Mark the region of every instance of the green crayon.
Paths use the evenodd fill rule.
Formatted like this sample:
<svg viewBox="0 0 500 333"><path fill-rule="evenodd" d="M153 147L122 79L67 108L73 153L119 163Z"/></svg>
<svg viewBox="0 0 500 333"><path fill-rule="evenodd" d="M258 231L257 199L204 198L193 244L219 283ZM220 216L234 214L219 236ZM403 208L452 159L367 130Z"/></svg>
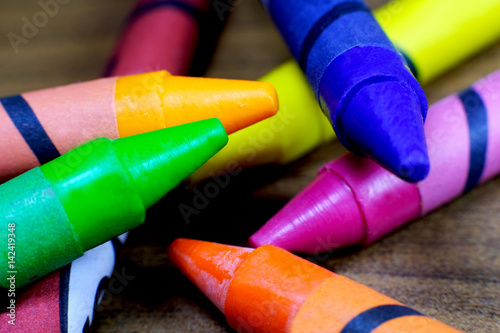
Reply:
<svg viewBox="0 0 500 333"><path fill-rule="evenodd" d="M0 282L0 286L9 288L14 280L16 287L21 287L67 264L81 256L86 251L141 224L145 218L145 211L221 149L227 143L228 137L219 119L210 119L115 140L103 138L96 139L40 167L35 168L0 186L0 245Z"/></svg>

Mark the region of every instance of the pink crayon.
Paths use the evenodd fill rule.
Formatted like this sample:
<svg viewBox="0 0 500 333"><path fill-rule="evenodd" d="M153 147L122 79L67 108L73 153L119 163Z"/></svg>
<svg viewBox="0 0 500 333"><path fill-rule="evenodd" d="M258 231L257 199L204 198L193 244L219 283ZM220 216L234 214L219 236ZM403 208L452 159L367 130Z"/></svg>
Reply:
<svg viewBox="0 0 500 333"><path fill-rule="evenodd" d="M474 83L472 87L442 100L430 107L425 128L431 166L430 174L424 181L414 184L403 181L370 160L357 157L351 154L326 164L320 169L318 177L293 199L250 238L250 242L255 248L268 243L288 250L312 254L352 245L368 245L410 221L423 216L500 173L500 70Z"/></svg>
<svg viewBox="0 0 500 333"><path fill-rule="evenodd" d="M120 76L134 74L163 69L167 69L174 75L181 75L187 73L191 65L198 42L200 33L200 23L202 14L207 14L211 0L139 0L129 19L126 27L117 46L113 57L108 65L105 76Z"/></svg>

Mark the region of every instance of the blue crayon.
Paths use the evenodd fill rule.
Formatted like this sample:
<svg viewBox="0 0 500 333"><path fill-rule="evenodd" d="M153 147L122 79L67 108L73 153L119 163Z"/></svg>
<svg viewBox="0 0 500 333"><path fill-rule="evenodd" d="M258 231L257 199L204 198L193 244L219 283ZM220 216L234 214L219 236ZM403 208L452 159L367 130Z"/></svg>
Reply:
<svg viewBox="0 0 500 333"><path fill-rule="evenodd" d="M349 150L361 156L369 157L404 180L415 182L423 180L429 172L429 162L425 137L423 127L428 107L424 92L410 71L403 57L394 47L362 0L261 0L280 30L292 53L304 71L316 95L325 114L329 119L341 143Z"/></svg>

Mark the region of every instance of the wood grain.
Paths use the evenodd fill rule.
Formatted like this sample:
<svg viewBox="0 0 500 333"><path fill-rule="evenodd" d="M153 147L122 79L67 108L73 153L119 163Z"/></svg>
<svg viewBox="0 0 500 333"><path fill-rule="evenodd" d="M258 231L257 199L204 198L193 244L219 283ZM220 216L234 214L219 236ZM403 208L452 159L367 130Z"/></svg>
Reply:
<svg viewBox="0 0 500 333"><path fill-rule="evenodd" d="M333 143L287 167L265 166L246 171L230 179L230 184L196 216L186 223L178 210L179 203L192 201L194 190L175 190L150 211L146 224L132 232L127 246L122 253L118 267L134 277L121 292L108 299L97 309L91 332L232 332L217 309L169 263L166 253L167 245L176 237L187 237L244 245L246 238L313 179L319 166L346 151L337 143ZM420 311L467 332L500 332L500 179L496 179L472 191L461 198L426 217L407 226L367 248L341 250L308 258L327 268L367 285ZM95 78L100 76L125 19L133 4L133 0L73 0L59 9L27 44L19 44L19 52L15 53L7 37L8 32L20 33L23 17L31 17L40 9L36 1L7 1L2 3L2 18L0 22L0 96ZM266 15L255 0L239 0L232 9L231 19L222 36L212 65L206 75L212 77L256 79L291 56ZM463 88L500 67L500 42L426 87L426 92L431 103ZM374 6L386 1L369 1Z"/></svg>

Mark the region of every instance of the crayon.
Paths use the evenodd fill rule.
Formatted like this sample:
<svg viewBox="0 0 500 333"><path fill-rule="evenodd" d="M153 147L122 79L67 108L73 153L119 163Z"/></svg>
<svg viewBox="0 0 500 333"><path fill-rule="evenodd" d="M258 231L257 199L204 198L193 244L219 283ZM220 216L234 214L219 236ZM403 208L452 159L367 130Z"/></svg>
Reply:
<svg viewBox="0 0 500 333"><path fill-rule="evenodd" d="M356 244L368 245L410 221L425 215L500 173L500 72L500 70L478 81L471 87L455 95L450 96L431 106L425 128L432 168L428 178L417 184L411 184L401 180L369 160L361 160L351 154L330 162L322 167L317 178L294 198L251 237L249 242L255 247L265 244L273 244L288 250L309 253L316 253Z"/></svg>
<svg viewBox="0 0 500 333"><path fill-rule="evenodd" d="M230 135L230 140L225 147L190 176L188 181L195 183L219 173L231 171L230 167L246 168L253 166L271 163L286 165L305 155L318 146L332 140L335 135L317 103L304 75L295 62L289 61L278 67L259 80L271 83L276 89L279 97L280 109L276 115L248 127Z"/></svg>
<svg viewBox="0 0 500 333"><path fill-rule="evenodd" d="M393 42L404 55L413 73L421 83L427 83L475 53L489 45L500 37L500 25L491 23L500 16L500 0L484 1L477 3L444 0L400 0L390 2L374 11L375 17ZM305 78L295 61L288 61L260 79L276 86L280 100L281 109L276 115L231 135L228 144L190 177L192 182L197 182L219 173L231 171L226 167L236 161L240 167L249 167L269 163L285 165L303 156L322 144L335 139L334 133L325 129L329 126L327 119L323 117ZM433 33L424 33L431 28ZM312 119L306 120L309 115Z"/></svg>
<svg viewBox="0 0 500 333"><path fill-rule="evenodd" d="M391 40L404 56L413 73L422 85L427 83L497 40L500 36L500 26L497 21L500 16L500 0L486 0L473 2L465 1L441 0L399 0L390 2L374 11L374 15L381 26Z"/></svg>
<svg viewBox="0 0 500 333"><path fill-rule="evenodd" d="M166 69L173 75L185 75L191 66L200 35L200 25L207 14L211 0L139 0L129 18L126 26L106 70L105 76L121 76Z"/></svg>
<svg viewBox="0 0 500 333"><path fill-rule="evenodd" d="M26 93L0 99L0 149L3 155L0 161L0 180L6 180L39 165L43 164L82 144L99 137L114 139L204 119L217 118L221 120L229 134L233 132L276 113L278 106L276 93L273 87L267 83L247 81L183 77L179 76L172 76L166 71L155 72L115 78L108 78Z"/></svg>
<svg viewBox="0 0 500 333"><path fill-rule="evenodd" d="M219 119L210 119L120 139L99 138L79 147L52 161L29 171L0 186L0 207L2 226L0 233L14 245L13 249L2 249L0 253L3 259L0 286L5 287L9 284L7 278L14 273L16 286L21 287L82 256L83 252L93 248L141 224L145 218L145 211L227 143L227 135Z"/></svg>
<svg viewBox="0 0 500 333"><path fill-rule="evenodd" d="M327 270L273 245L267 245L254 249L186 239L178 239L169 246L169 257L173 262L224 314L230 326L240 333L251 332L295 333L302 332L326 333L371 332L459 332L459 331L406 306L363 285Z"/></svg>
<svg viewBox="0 0 500 333"><path fill-rule="evenodd" d="M401 178L411 182L416 182L425 178L430 170L423 126L427 111L427 101L424 93L415 78L410 72L403 58L394 47L362 0L343 0L315 1L299 0L291 2L284 0L261 0L280 30L292 53L304 72L325 114L329 118L340 142L349 150L361 156L369 157Z"/></svg>

